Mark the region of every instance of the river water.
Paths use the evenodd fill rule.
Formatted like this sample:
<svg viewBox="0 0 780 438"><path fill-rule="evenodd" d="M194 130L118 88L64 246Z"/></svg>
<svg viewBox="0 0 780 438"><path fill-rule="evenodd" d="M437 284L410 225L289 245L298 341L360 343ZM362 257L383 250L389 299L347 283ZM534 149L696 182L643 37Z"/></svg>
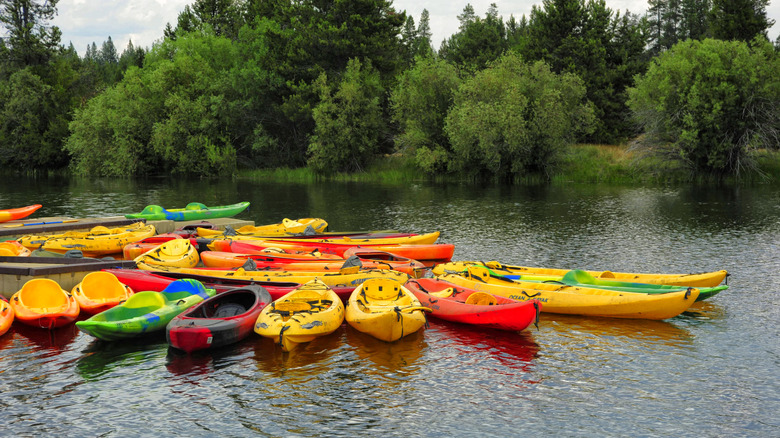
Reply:
<svg viewBox="0 0 780 438"><path fill-rule="evenodd" d="M97 217L137 212L149 203L179 208L194 200L211 206L250 200L251 208L239 216L265 225L285 218L322 217L337 231L394 229L409 232L442 231L441 241L456 244L455 260L494 260L523 265L620 271L685 273L727 269L729 289L670 320L651 321L542 315L539 327L513 334L430 320L430 328L392 344L376 341L348 327L284 354L270 341L254 335L240 344L213 352L187 355L168 348L163 336L118 343L99 342L70 326L50 332L16 325L0 339L0 405L3 436L51 434L59 436L406 436L780 436L780 309L775 300L779 294L780 188L769 186L730 188L651 188L584 185L515 187L412 183L401 185L342 183L285 184L241 181L86 180L13 178L0 182L0 207L7 208L38 203L45 205L35 216Z"/></svg>

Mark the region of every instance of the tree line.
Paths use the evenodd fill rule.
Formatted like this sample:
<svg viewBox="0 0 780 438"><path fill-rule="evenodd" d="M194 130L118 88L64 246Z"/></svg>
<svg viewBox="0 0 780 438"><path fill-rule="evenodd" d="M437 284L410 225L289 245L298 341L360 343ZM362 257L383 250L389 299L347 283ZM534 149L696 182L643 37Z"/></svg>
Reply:
<svg viewBox="0 0 780 438"><path fill-rule="evenodd" d="M649 0L645 15L615 12L602 0L545 0L527 16L504 20L494 3L481 17L469 3L458 16L459 29L434 49L427 10L416 21L384 0L195 0L161 31L164 38L149 49L129 45L119 55L110 37L99 46L93 42L81 58L73 46L61 46L59 29L50 25L58 1L0 0L0 24L8 35L0 40L0 166L23 170L66 169L79 174L121 176L160 174L228 175L242 168L309 167L319 173L363 171L378 155L400 153L411 156L422 171L432 174L455 173L473 177L506 179L531 173L552 175L567 146L576 142L617 143L639 138L638 145L689 165L692 171L728 175L749 169L754 150L778 147L780 129L780 38L772 46L767 37L766 0Z"/></svg>

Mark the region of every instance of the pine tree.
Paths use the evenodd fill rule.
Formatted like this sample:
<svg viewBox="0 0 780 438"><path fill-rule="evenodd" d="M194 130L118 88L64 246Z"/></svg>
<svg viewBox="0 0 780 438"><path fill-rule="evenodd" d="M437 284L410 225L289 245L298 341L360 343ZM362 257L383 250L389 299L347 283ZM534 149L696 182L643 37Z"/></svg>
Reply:
<svg viewBox="0 0 780 438"><path fill-rule="evenodd" d="M713 0L710 16L710 28L714 38L725 40L739 40L748 42L758 35L767 36L767 31L775 22L767 18L766 11L769 0Z"/></svg>
<svg viewBox="0 0 780 438"><path fill-rule="evenodd" d="M0 27L4 27L9 35L5 42L8 52L8 60L13 64L19 67L39 65L45 64L59 48L61 33L58 27L49 25L48 22L53 19L56 14L56 5L59 0L36 1L32 0L0 0Z"/></svg>

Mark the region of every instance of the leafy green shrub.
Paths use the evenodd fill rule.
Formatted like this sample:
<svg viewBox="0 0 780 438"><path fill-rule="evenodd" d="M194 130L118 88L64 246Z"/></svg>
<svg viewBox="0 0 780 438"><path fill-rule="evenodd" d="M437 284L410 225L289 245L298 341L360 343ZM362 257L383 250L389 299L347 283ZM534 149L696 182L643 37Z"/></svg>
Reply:
<svg viewBox="0 0 780 438"><path fill-rule="evenodd" d="M681 161L695 174L738 175L741 171L754 168L753 152L760 148L777 148L780 130L780 57L768 42L757 39L752 47L743 42L708 39L701 41L690 40L679 43L660 55L645 75L636 77L636 87L629 90L629 106L648 135L639 146Z"/></svg>
<svg viewBox="0 0 780 438"><path fill-rule="evenodd" d="M585 89L581 80L576 76L568 73L559 75L552 72L547 64L541 61L532 64L524 63L518 55L510 52L460 86L454 97L454 104L446 119L445 129L453 148L454 156L450 163L452 167L473 177L489 176L501 179L514 178L529 173L542 174L549 178L563 149L573 142L579 132L588 132L594 120L592 108L585 100Z"/></svg>

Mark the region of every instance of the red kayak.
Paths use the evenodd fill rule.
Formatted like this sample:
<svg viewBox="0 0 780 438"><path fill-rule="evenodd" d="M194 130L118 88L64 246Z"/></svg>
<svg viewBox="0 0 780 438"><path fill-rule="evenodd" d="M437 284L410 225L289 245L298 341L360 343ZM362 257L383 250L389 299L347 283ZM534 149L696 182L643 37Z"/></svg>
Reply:
<svg viewBox="0 0 780 438"><path fill-rule="evenodd" d="M166 327L166 339L171 346L189 353L194 351L220 347L238 342L253 332L255 322L262 311L272 300L271 296L265 288L255 285L251 285L241 288L236 288L216 295L205 300L172 319Z"/></svg>
<svg viewBox="0 0 780 438"><path fill-rule="evenodd" d="M270 294L273 300L277 299L301 286L301 284L296 282L250 281L232 278L161 271L150 271L134 269L103 269L113 274L124 284L136 291L161 291L172 282L179 279L188 278L199 280L207 288L215 289L218 295L235 288L248 286L253 284L264 287ZM348 300L355 286L337 286L332 288L344 302Z"/></svg>
<svg viewBox="0 0 780 438"><path fill-rule="evenodd" d="M247 241L231 240L216 240L210 243L212 249L219 251L228 251L245 254L255 254L267 248L280 248L286 251L298 251L302 253L308 253L315 251L326 254L331 254L345 258L345 252L352 248L367 248L372 250L388 252L397 256L418 261L428 267L451 260L455 249L454 244L435 243L431 244L364 244L358 245L346 243L337 243L306 241L288 241L270 240L251 243Z"/></svg>
<svg viewBox="0 0 780 438"><path fill-rule="evenodd" d="M518 301L458 286L446 281L433 278L411 279L405 283L405 287L417 297L423 306L432 309L431 316L450 321L470 324L478 326L513 331L525 330L532 322L538 325L538 318L542 305L538 300Z"/></svg>

